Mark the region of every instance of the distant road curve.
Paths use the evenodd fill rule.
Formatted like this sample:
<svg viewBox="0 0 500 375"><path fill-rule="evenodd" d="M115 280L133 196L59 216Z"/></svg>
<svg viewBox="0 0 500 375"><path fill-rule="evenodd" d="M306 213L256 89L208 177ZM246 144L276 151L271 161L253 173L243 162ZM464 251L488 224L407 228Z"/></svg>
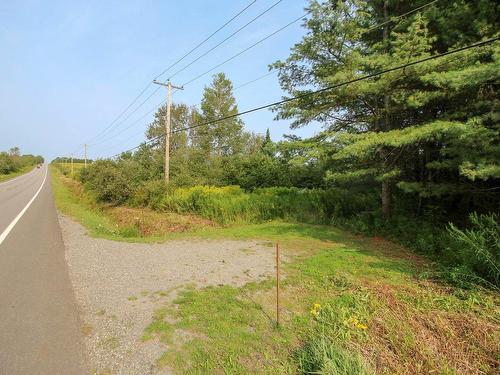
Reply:
<svg viewBox="0 0 500 375"><path fill-rule="evenodd" d="M16 178L0 183L0 375L35 374L86 374L84 349L82 344L77 307L69 277L64 254L64 247L53 199L48 169L46 165Z"/></svg>

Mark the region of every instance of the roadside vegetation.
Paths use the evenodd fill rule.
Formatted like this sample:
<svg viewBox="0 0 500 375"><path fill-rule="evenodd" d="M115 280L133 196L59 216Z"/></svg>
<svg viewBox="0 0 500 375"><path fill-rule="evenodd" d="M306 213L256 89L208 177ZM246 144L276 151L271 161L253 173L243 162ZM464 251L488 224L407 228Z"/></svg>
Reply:
<svg viewBox="0 0 500 375"><path fill-rule="evenodd" d="M273 280L237 288L228 286L197 289L189 288L179 293L174 302L157 311L143 339L157 338L169 344L169 348L159 360L160 364L172 367L180 374L226 373L237 374L312 374L431 374L469 374L494 373L497 367L498 341L498 294L490 291L450 288L428 279L429 263L405 249L380 238L359 237L327 226L271 222L271 223L232 227L220 230L217 235L235 238L262 238L272 242L280 241L284 255L295 259L285 266L285 278L281 289L282 325L275 327L275 290Z"/></svg>
<svg viewBox="0 0 500 375"><path fill-rule="evenodd" d="M189 286L179 292L174 300L156 311L144 333L143 340L160 340L170 347L158 360L159 367L167 366L182 374L202 374L217 372L244 374L323 373L327 374L458 373L493 373L497 367L496 357L499 350L499 295L495 288L488 289L475 284L467 284L467 288L450 287L439 276L439 266L403 247L381 238L360 236L326 225L279 221L218 225L208 221L179 232L164 227L154 235L140 232L139 227L153 228L152 223L126 224L111 213L115 209L124 210L127 217L139 217L144 208L102 205L84 190L79 182L64 176L56 167L52 167L54 189L58 208L84 224L94 236L127 241L159 241L184 238L208 238L257 239L267 242L271 252L276 241L280 241L284 263L281 297L281 327L275 325L275 291L273 279L240 287L222 286L197 289ZM148 209L155 218L151 221L168 220L169 214Z"/></svg>
<svg viewBox="0 0 500 375"><path fill-rule="evenodd" d="M29 154L21 155L19 147L13 147L7 152L0 152L0 182L13 178L28 172L37 165L43 163L44 159L40 156L36 156Z"/></svg>
<svg viewBox="0 0 500 375"><path fill-rule="evenodd" d="M499 337L498 292L500 287L499 160L500 152L497 84L499 77L499 44L493 43L338 88L275 106L277 119L290 119L294 128L318 123L322 126L315 137L304 139L289 134L276 143L267 131L266 136L247 132L240 118L231 80L222 72L205 88L199 109L180 103L172 106L171 181L167 188L163 181L165 107L160 107L146 133L147 140L133 152L125 152L115 159L97 160L68 178L67 164L55 163L55 188L59 207L88 226L93 235L137 241L189 236L254 238L280 242L291 257L285 269L283 324L278 330L272 324L273 284L269 281L237 288L227 286L185 290L172 304L157 312L143 339L159 338L172 346L159 361L184 373L256 373L387 374L398 373L481 374L498 372ZM292 47L289 57L272 65L278 72L280 85L291 96L310 93L311 87L323 88L499 35L495 1L476 2L438 2L406 17L396 18L420 5L414 2L310 1L305 37ZM182 343L178 336L191 338Z"/></svg>

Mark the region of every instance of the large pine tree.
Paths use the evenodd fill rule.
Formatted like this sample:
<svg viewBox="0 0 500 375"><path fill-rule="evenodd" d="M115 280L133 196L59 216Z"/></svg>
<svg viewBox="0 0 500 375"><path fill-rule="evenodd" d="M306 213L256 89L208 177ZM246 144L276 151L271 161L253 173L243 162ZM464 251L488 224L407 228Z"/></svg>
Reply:
<svg viewBox="0 0 500 375"><path fill-rule="evenodd" d="M294 119L293 126L298 127L317 120L324 124L321 147L331 160L332 167L327 177L331 183L339 184L356 180L368 184L378 182L381 186L382 211L387 219L391 215L394 190L416 194L420 199L432 196L465 197L465 209L470 209L492 189L500 176L499 159L499 135L497 83L500 77L498 60L500 49L496 43L385 74L377 78L363 81L287 103L279 108L278 117ZM495 2L485 0L471 3L463 1L440 1L406 17L395 18L424 4L420 1L331 1L323 3L310 1L310 16L305 25L308 29L306 36L293 47L289 58L273 65L279 69L281 86L292 95L297 95L426 57L493 36L498 28L494 14ZM464 17L469 21L463 26Z"/></svg>

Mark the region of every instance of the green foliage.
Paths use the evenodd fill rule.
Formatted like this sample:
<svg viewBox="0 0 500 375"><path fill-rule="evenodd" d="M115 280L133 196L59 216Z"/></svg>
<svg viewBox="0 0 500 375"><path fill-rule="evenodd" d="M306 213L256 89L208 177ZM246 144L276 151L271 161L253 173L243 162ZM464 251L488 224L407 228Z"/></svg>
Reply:
<svg viewBox="0 0 500 375"><path fill-rule="evenodd" d="M273 142L268 129L264 137L244 131L242 121L235 117L219 121L220 117L237 115L238 109L231 81L222 73L216 74L211 84L205 88L199 109L182 104L172 106L172 121L170 185L167 192L162 185L165 146L163 142L165 107L159 109L146 134L151 143L106 165L91 166L82 176L99 201L115 204L124 203L183 213L193 213L224 224L238 222L254 223L273 219L337 224L365 234L388 237L436 260L453 272L453 281L466 269L471 276L497 282L487 262L469 263L481 259L465 241L473 241L480 249L487 245L479 238L446 229L447 222L462 224L471 212L489 213L496 210L499 203L498 184L500 176L500 117L498 93L500 45L496 42L423 63L284 103L274 108L278 119L292 119L292 128L319 123L323 130L309 140L286 134L281 142ZM304 37L292 47L288 58L273 65L278 70L281 87L291 96L303 94L467 45L498 34L498 4L491 0L468 2L464 0L435 2L417 12L410 12L427 1L310 0ZM201 126L192 126L213 120L217 121Z"/></svg>
<svg viewBox="0 0 500 375"><path fill-rule="evenodd" d="M233 117L222 121L218 121L202 127L192 129L193 133L192 140L199 149L203 156L208 157L216 155L221 156L234 155L240 153L243 148L243 121L237 117ZM212 84L204 89L200 107L202 112L197 116L198 123L203 123L234 115L239 111L233 93L233 87L231 82L224 73L219 73L214 75Z"/></svg>
<svg viewBox="0 0 500 375"><path fill-rule="evenodd" d="M333 342L324 336L314 337L308 337L308 340L296 355L296 359L298 363L301 374L312 374L335 375L341 374L350 375L360 375L369 374L359 354L353 352L343 348L337 343Z"/></svg>
<svg viewBox="0 0 500 375"><path fill-rule="evenodd" d="M319 120L326 130L319 137L318 148L328 167L327 181L335 186L347 183L381 182L385 214L389 217L395 185L418 199L433 196L464 196L482 194L477 190L494 187L499 177L498 159L500 154L497 83L500 76L499 62L500 46L496 43L391 72L370 80L361 81L283 104L278 111L278 118L291 119L296 128ZM490 14L498 5L488 0L473 2L439 2L400 19L389 20L425 4L419 1L375 2L352 0L323 2L312 0L309 7L310 15L305 25L308 31L300 42L294 45L287 60L275 62L282 88L293 95L311 92L311 87L322 88L439 53L497 35L498 21Z"/></svg>
<svg viewBox="0 0 500 375"><path fill-rule="evenodd" d="M167 191L164 180L150 180L142 183L135 191L131 199L131 204L135 206L149 207L153 209L160 209L165 195L166 195Z"/></svg>
<svg viewBox="0 0 500 375"><path fill-rule="evenodd" d="M43 163L44 161L43 157L39 156L35 156L30 154L25 155L21 155L18 147L13 147L7 152L0 152L0 175L5 175L17 172L22 169L26 167L32 166Z"/></svg>
<svg viewBox="0 0 500 375"><path fill-rule="evenodd" d="M492 283L500 288L500 224L497 214L479 215L473 212L470 216L471 225L470 229L461 230L451 223L449 224L448 229L451 236L459 243L460 255L463 264L474 271L474 273Z"/></svg>
<svg viewBox="0 0 500 375"><path fill-rule="evenodd" d="M359 194L355 197L346 191L338 189L322 190L318 189L278 188L263 188L247 193L238 186L214 187L196 186L191 188L181 188L173 190L166 195L162 203L163 210L181 213L193 213L214 221L225 224L237 222L258 222L275 219L280 219L304 222L327 223L337 217L346 218L358 211L369 209L374 201L372 196Z"/></svg>
<svg viewBox="0 0 500 375"><path fill-rule="evenodd" d="M81 170L80 177L86 188L90 190L94 194L97 201L117 205L123 203L131 196L132 190L130 186L130 183L123 171L113 161L107 160L98 160L92 164L92 166Z"/></svg>

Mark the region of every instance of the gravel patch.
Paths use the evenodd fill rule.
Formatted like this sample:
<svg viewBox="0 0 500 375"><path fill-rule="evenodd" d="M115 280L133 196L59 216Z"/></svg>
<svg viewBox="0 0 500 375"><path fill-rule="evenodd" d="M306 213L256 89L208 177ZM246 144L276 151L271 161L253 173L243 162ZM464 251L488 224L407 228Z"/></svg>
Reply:
<svg viewBox="0 0 500 375"><path fill-rule="evenodd" d="M228 284L238 286L265 278L273 273L274 267L274 252L272 248L256 241L226 240L175 240L160 244L142 244L119 242L89 237L81 225L60 214L59 219L66 250L66 258L77 301L80 307L83 324L81 328L88 353L92 374L171 374L170 369L159 369L155 362L168 347L157 340L141 341L144 330L151 321L154 311L176 296L176 291L188 284L194 284L199 287L203 286Z"/></svg>

